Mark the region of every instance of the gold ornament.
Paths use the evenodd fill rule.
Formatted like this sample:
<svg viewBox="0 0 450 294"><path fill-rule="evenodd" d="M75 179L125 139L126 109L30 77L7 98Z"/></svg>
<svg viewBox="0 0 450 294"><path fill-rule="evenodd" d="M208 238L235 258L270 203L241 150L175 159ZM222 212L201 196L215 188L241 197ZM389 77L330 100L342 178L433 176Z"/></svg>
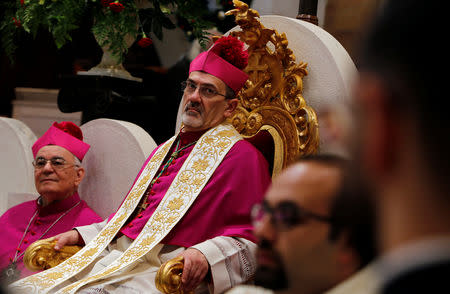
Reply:
<svg viewBox="0 0 450 294"><path fill-rule="evenodd" d="M26 249L23 260L24 264L29 270L34 271L39 271L51 268L59 264L79 251L83 247L74 245L75 246L65 246L60 250L56 251L54 248L56 241L53 237L46 239L40 240L33 243Z"/></svg>
<svg viewBox="0 0 450 294"><path fill-rule="evenodd" d="M318 121L315 111L308 105L302 95L303 87L303 77L308 74L306 62L296 63L292 50L288 48L288 42L285 33L279 33L274 29L265 28L258 19L260 14L255 10L250 9L246 3L238 0L234 0L235 9L228 11L225 15L233 15L242 31L234 31L230 33L248 45L249 62L244 70L250 77L239 94L240 101L237 111L229 120L244 138L250 138L259 136L263 130L269 132L274 142L274 154L272 174L276 175L286 166L300 156L317 153L319 145Z"/></svg>
<svg viewBox="0 0 450 294"><path fill-rule="evenodd" d="M163 293L170 294L189 294L194 292L192 291L188 292L184 292L182 288L181 277L184 264L184 260L183 256L178 256L162 264L157 273L155 280L155 284L157 289Z"/></svg>

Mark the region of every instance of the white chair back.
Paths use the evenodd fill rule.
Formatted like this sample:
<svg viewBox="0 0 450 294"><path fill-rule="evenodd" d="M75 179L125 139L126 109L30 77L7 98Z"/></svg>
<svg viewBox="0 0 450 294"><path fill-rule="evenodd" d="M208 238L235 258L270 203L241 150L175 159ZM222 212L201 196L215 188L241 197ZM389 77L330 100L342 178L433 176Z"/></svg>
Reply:
<svg viewBox="0 0 450 294"><path fill-rule="evenodd" d="M4 213L8 208L25 201L37 198L37 193L35 188L32 162L33 157L31 148L37 138L30 128L21 121L12 118L0 117L0 184L0 215ZM26 196L16 196L23 193ZM10 193L14 193L9 196Z"/></svg>
<svg viewBox="0 0 450 294"><path fill-rule="evenodd" d="M97 119L87 122L81 126L83 133L85 142L91 145L90 149L86 154L82 164L86 171L85 177L80 185L79 190L80 197L86 201L92 209L98 213L102 218L106 218L117 209L129 190L136 176L145 160L150 154L156 146L156 143L146 131L137 125L129 122L111 119Z"/></svg>

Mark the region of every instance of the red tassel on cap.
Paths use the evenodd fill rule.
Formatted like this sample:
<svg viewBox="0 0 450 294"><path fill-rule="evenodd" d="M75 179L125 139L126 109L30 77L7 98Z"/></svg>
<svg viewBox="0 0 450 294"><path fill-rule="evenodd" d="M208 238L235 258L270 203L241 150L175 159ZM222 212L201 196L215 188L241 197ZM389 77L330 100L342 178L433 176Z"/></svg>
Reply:
<svg viewBox="0 0 450 294"><path fill-rule="evenodd" d="M60 123L55 123L54 126L63 131L82 141L83 139L83 135L81 130L77 125L72 122L68 121L64 121Z"/></svg>
<svg viewBox="0 0 450 294"><path fill-rule="evenodd" d="M239 40L235 37L231 36L223 36L216 41L213 46L210 50L236 67L242 70L247 66L248 62L248 54L247 50L244 50L244 43Z"/></svg>

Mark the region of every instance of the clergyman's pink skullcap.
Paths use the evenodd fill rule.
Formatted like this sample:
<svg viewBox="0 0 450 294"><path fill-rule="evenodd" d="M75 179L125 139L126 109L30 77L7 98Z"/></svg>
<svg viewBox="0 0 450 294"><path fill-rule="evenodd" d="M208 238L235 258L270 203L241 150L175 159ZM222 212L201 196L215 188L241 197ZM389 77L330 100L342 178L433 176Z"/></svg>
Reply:
<svg viewBox="0 0 450 294"><path fill-rule="evenodd" d="M246 67L248 60L248 53L243 48L244 44L236 38L231 36L228 36L219 38L216 42L209 50L201 53L191 62L189 72L190 73L194 71L202 71L210 74L220 79L235 92L236 96L244 85L248 78L248 75L242 70Z"/></svg>
<svg viewBox="0 0 450 294"><path fill-rule="evenodd" d="M43 147L49 145L56 145L64 148L71 152L74 155L81 161L90 147L90 145L82 141L83 137L81 129L75 124L71 122L62 122L59 124L55 121L50 128L33 144L32 148L33 156L36 157L37 152Z"/></svg>

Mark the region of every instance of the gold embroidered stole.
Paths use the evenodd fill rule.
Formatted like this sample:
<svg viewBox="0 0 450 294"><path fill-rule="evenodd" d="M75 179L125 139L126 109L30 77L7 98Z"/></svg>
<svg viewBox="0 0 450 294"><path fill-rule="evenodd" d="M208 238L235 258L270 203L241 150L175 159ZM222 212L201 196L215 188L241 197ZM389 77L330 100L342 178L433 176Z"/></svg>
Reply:
<svg viewBox="0 0 450 294"><path fill-rule="evenodd" d="M81 287L89 283L103 279L128 266L146 254L164 238L182 217L192 204L224 157L231 148L241 137L231 125L223 124L211 129L201 137L186 160L170 186L166 194L145 226L134 242L121 256L105 269L91 276L74 283L62 289L57 293L74 293ZM137 206L150 181L154 176L174 141L176 137L173 137L157 150L144 169L117 213L97 236L75 255L58 266L15 282L9 287L13 290L19 290L25 293L46 293L56 286L78 273L91 263L108 245Z"/></svg>

